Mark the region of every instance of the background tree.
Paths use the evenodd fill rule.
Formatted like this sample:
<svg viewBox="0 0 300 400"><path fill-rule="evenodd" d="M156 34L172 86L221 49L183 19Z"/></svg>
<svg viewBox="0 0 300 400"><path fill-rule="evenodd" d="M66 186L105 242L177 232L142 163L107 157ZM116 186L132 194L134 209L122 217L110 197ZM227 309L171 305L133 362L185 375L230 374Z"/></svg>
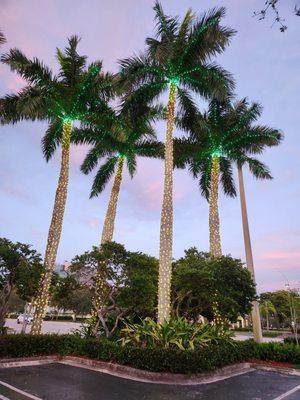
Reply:
<svg viewBox="0 0 300 400"><path fill-rule="evenodd" d="M42 143L44 155L47 161L51 158L57 147L61 144L61 165L52 216L44 259L45 271L37 300L32 329L33 334L40 334L42 321L48 301L52 275L60 239L67 194L69 170L69 156L72 128L74 121L91 122L97 113L103 113L106 109L106 101L111 92L111 75L100 74L102 63L98 61L87 66L86 57L78 55L77 48L79 38L73 35L68 41L68 45L64 51L57 49L57 58L59 65L59 76L53 76L52 71L36 58L29 60L19 49L12 49L6 54L1 57L2 62L8 65L29 83L18 94L8 95L0 100L0 117L2 123L14 123L21 120L46 120L50 122Z"/></svg>
<svg viewBox="0 0 300 400"><path fill-rule="evenodd" d="M51 298L50 302L52 306L58 309L64 310L70 310L70 302L74 291L80 286L72 275L67 275L65 278L54 273L52 281L51 294Z"/></svg>
<svg viewBox="0 0 300 400"><path fill-rule="evenodd" d="M96 325L93 330L93 334L97 335L103 331L108 338L115 334L125 316L129 318L135 319L142 316L152 316L156 309L155 305L157 296L157 283L158 261L154 258L141 253L129 252L121 245L114 242L107 242L100 248L94 247L92 251L83 254L74 258L71 265L71 272L77 281L85 282L85 286L89 286L95 300L95 292L98 288L95 279L95 272L100 268L100 272L103 284L102 289L102 305L97 308L98 319Z"/></svg>
<svg viewBox="0 0 300 400"><path fill-rule="evenodd" d="M5 323L5 318L8 308L8 303L12 290L22 301L29 301L36 295L38 290L40 277L44 271L40 254L38 253L29 245L18 242L14 243L5 238L0 238L0 327L3 327Z"/></svg>
<svg viewBox="0 0 300 400"><path fill-rule="evenodd" d="M155 37L146 38L147 49L145 53L138 57L136 56L121 61L120 81L125 87L131 99L147 101L152 101L164 92L168 91L167 124L165 146L165 163L163 199L161 216L160 239L160 257L158 303L158 321L162 322L170 318L170 300L173 228L173 134L176 100L187 115L192 115L197 111L191 96L195 93L206 98L215 97L222 100L234 86L230 75L216 64L210 62L212 57L223 51L234 33L231 29L220 26L220 21L225 15L225 8L213 9L197 19L189 9L180 24L178 17L169 17L163 11L160 3L156 1L154 6L156 25Z"/></svg>
<svg viewBox="0 0 300 400"><path fill-rule="evenodd" d="M270 315L274 315L276 313L276 309L273 304L270 300L266 300L260 303L260 311L263 316L266 320L266 328L269 333L270 328L269 319Z"/></svg>
<svg viewBox="0 0 300 400"><path fill-rule="evenodd" d="M255 298L255 285L248 270L243 266L242 262L229 256L218 258L214 258L208 253L199 252L196 248L191 248L185 251L185 256L177 261L173 264L174 273L173 286L173 312L176 317L181 316L195 320L201 315L211 321L213 320L215 312L214 308L216 303L218 304L218 311L223 321L236 322L239 315L244 316L250 312L252 306L251 303Z"/></svg>

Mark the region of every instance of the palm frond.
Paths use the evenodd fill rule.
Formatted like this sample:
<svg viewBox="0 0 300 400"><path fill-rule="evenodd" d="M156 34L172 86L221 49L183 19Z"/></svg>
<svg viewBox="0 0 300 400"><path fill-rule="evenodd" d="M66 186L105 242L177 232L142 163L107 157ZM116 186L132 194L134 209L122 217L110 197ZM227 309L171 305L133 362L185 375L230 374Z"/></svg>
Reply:
<svg viewBox="0 0 300 400"><path fill-rule="evenodd" d="M93 181L92 189L91 191L90 198L97 196L103 191L106 185L111 178L115 171L116 165L118 161L118 157L110 157L99 169Z"/></svg>
<svg viewBox="0 0 300 400"><path fill-rule="evenodd" d="M237 193L236 192L235 184L234 182L232 168L230 160L224 157L220 157L219 161L220 165L220 176L223 189L225 194L231 196L231 197L235 197Z"/></svg>
<svg viewBox="0 0 300 400"><path fill-rule="evenodd" d="M60 142L62 134L62 125L61 120L56 119L50 122L47 130L42 140L42 151L45 158L47 162L48 162L53 155Z"/></svg>
<svg viewBox="0 0 300 400"><path fill-rule="evenodd" d="M31 84L38 85L41 87L46 87L50 85L53 79L51 70L35 57L33 60L28 59L20 50L16 49L11 49L8 53L1 55L1 61L6 64L10 66L11 70L18 73L26 80Z"/></svg>
<svg viewBox="0 0 300 400"><path fill-rule="evenodd" d="M243 163L247 163L248 166L251 172L257 180L258 179L265 179L269 180L273 179L273 178L268 167L260 161L254 158L249 157L245 157L242 161Z"/></svg>
<svg viewBox="0 0 300 400"><path fill-rule="evenodd" d="M2 31L0 31L0 45L4 44L5 42L6 44L6 39Z"/></svg>
<svg viewBox="0 0 300 400"><path fill-rule="evenodd" d="M57 49L57 57L60 67L60 72L59 74L60 78L64 80L68 85L73 86L75 85L77 81L79 76L84 72L84 68L86 64L86 56L80 56L77 51L77 47L80 39L77 35L71 36L68 40L68 46L63 50Z"/></svg>

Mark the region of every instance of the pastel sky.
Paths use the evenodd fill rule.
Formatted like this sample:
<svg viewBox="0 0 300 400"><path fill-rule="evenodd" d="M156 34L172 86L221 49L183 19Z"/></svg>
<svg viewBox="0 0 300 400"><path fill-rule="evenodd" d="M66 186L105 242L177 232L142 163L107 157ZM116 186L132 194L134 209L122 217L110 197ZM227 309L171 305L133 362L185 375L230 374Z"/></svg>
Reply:
<svg viewBox="0 0 300 400"><path fill-rule="evenodd" d="M246 1L242 0L161 0L166 13L183 15L190 6L197 14L211 7L224 5L228 10L224 22L238 31L230 46L217 60L235 76L237 98L247 97L262 104L265 109L260 122L281 129L285 134L284 144L268 151L262 156L274 175L274 181L258 182L245 170L246 192L256 271L259 291L281 289L286 281L298 286L300 278L300 217L299 210L300 188L300 115L299 111L300 91L300 18L291 14L295 0L281 0L281 13L287 19L288 31L282 35L270 19L259 23L252 15L254 11L262 8L263 0ZM105 70L118 71L117 60L144 50L144 39L153 33L152 0L0 0L0 26L9 41L0 51L6 51L11 47L18 47L30 57L37 57L57 71L55 48L64 48L68 35L77 34L82 37L79 47L80 52L89 56L89 60L102 59ZM40 143L47 123L27 123L0 127L0 197L1 201L0 224L0 235L15 241L30 243L43 254L50 220L60 160L59 153L47 164L42 156ZM163 162L143 159L138 162L138 172L132 181L126 174L121 190L116 224L115 239L131 250L139 250L157 256L159 245L159 229L162 188ZM89 200L92 176L84 177L78 169L87 150L82 147L72 148L69 193L61 242L57 262L63 262L98 244L111 185L97 199ZM208 250L208 205L200 195L197 182L193 180L187 171L175 171L174 195L175 202L174 225L174 257L180 257L189 246L196 246L202 250ZM221 233L224 253L244 259L244 253L239 198L229 199L221 195L220 202ZM24 83L5 66L0 65L0 96L20 89ZM158 137L164 138L164 125L157 125ZM199 102L202 109L206 107L205 103Z"/></svg>

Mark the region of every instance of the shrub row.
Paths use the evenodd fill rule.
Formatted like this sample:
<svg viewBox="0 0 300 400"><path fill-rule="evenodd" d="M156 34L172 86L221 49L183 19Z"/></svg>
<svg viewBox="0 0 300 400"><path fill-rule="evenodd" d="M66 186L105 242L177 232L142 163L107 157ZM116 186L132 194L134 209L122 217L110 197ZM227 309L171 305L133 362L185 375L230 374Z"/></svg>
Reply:
<svg viewBox="0 0 300 400"><path fill-rule="evenodd" d="M154 372L191 373L197 373L214 370L217 368L237 362L255 359L279 361L283 361L295 364L300 364L300 347L293 344L273 343L264 343L259 345L251 340L231 344L211 345L198 350L153 349L139 348L128 346L122 347L117 343L107 340L85 339L70 335L61 336L55 335L48 335L34 336L18 334L14 335L4 335L0 337L0 358L6 358L51 355L68 355L83 356L104 361L110 361Z"/></svg>

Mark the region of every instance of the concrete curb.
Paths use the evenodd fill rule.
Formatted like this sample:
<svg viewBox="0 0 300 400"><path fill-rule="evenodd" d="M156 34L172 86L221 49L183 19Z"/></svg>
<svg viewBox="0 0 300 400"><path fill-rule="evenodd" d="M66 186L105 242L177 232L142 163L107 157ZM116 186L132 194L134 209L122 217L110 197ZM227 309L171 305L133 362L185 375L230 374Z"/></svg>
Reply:
<svg viewBox="0 0 300 400"><path fill-rule="evenodd" d="M13 359L4 359L0 360L0 368L6 368L41 365L52 363L60 363L75 367L83 368L107 374L125 379L149 383L176 385L200 385L215 382L258 370L273 372L284 374L300 376L300 371L290 368L271 366L253 362L247 362L229 365L212 372L188 375L180 374L164 373L150 372L119 364L90 359L83 357L67 356L63 357L59 356L47 356L45 357L32 357L24 359L17 358Z"/></svg>

